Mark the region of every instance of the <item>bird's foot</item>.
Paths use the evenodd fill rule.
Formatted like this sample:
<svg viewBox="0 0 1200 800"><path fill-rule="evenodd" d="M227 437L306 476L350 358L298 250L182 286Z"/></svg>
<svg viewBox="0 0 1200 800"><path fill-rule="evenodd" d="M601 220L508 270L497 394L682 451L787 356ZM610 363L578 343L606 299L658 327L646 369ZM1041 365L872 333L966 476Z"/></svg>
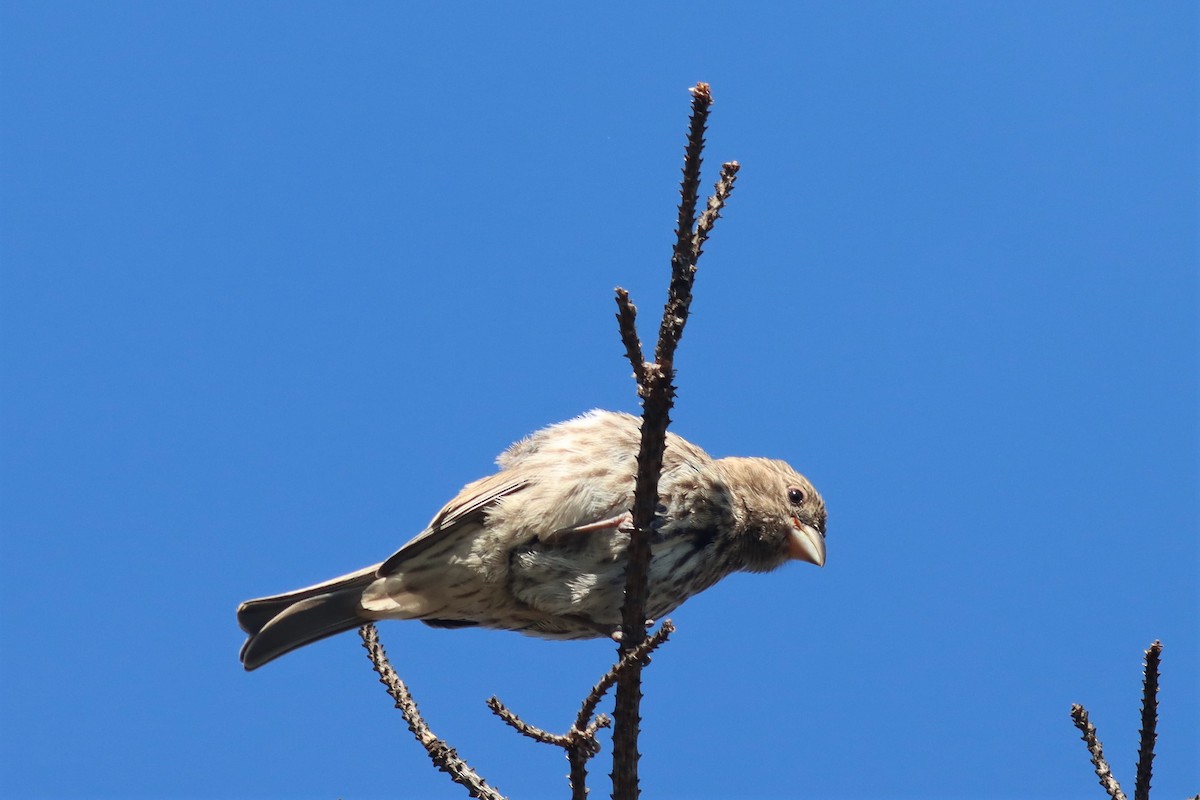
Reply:
<svg viewBox="0 0 1200 800"><path fill-rule="evenodd" d="M608 636L613 642L620 643L623 639L623 632L620 626L617 626L609 631ZM644 622L645 628L648 630L654 626L657 621L653 619L646 619Z"/></svg>

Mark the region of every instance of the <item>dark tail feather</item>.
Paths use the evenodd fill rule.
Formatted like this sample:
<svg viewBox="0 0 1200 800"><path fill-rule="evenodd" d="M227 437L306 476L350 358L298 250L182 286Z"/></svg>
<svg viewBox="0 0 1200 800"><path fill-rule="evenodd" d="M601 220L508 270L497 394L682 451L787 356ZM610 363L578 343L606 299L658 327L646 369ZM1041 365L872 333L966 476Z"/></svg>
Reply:
<svg viewBox="0 0 1200 800"><path fill-rule="evenodd" d="M287 608L300 601L320 595L333 593L341 589L353 587L363 588L373 580L380 565L377 564L318 584L281 594L245 601L237 608L237 619L242 630L251 635L257 634L268 623Z"/></svg>
<svg viewBox="0 0 1200 800"><path fill-rule="evenodd" d="M250 671L293 650L331 635L358 627L367 620L360 617L362 592L375 578L377 565L327 582L289 593L247 601L238 608L239 625L250 635L241 650L240 659L246 670Z"/></svg>

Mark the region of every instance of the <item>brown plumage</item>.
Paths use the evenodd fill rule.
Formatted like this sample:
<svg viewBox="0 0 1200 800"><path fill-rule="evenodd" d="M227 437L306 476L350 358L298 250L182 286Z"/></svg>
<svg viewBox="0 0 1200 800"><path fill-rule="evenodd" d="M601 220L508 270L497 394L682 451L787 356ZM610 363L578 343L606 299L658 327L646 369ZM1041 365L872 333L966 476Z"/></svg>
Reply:
<svg viewBox="0 0 1200 800"><path fill-rule="evenodd" d="M641 421L628 414L594 411L572 420L548 427L513 445L497 459L499 472L469 484L433 518L428 527L382 563L315 586L245 602L238 609L238 622L249 635L240 656L248 671L308 643L379 619L418 619L437 627L485 626L554 639L578 639L611 635L618 630ZM734 571L773 571L791 558L824 565L826 512L822 499L810 482L782 461L757 458L712 458L698 447L669 433L659 488L661 504L653 529L648 616L658 618Z"/></svg>

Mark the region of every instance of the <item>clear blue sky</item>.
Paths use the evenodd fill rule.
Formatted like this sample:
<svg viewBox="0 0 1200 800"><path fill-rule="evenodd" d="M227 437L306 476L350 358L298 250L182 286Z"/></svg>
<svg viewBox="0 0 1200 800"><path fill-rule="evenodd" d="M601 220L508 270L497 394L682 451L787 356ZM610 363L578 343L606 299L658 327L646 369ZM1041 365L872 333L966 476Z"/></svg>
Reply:
<svg viewBox="0 0 1200 800"><path fill-rule="evenodd" d="M2 456L0 574L0 795L17 798L413 798L465 796L430 767L374 678L353 634L325 641L247 676L239 666L235 605L384 559L513 439L594 407L637 410L613 317L618 284L653 318L664 293L690 84L707 79L716 92L706 187L723 159L744 164L735 195L702 261L693 316L681 347L675 429L715 453L784 457L811 477L830 505L829 564L730 579L673 615L680 631L648 671L643 771L646 798L1100 798L1069 704L1088 706L1118 775L1132 791L1142 651L1155 637L1165 642L1155 798L1173 800L1200 791L1200 622L1198 618L1197 15L1195 3L402 4L5 2L0 10ZM387 623L381 635L435 727L504 792L523 798L565 797L565 759L502 728L482 704L494 692L538 726L562 728L613 654L609 643L548 643L509 634ZM592 776L595 797L607 796L607 748Z"/></svg>

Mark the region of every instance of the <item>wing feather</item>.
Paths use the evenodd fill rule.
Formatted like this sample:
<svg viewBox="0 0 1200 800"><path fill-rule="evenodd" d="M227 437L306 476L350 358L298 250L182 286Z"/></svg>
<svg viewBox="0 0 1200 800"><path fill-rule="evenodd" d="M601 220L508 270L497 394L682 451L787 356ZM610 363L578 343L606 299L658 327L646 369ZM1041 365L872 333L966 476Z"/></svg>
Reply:
<svg viewBox="0 0 1200 800"><path fill-rule="evenodd" d="M478 521L487 510L500 500L526 487L530 482L525 479L515 478L510 471L502 471L469 484L453 499L436 514L426 529L412 539L381 564L377 572L377 577L386 577L402 571L404 561L419 554L462 525Z"/></svg>

